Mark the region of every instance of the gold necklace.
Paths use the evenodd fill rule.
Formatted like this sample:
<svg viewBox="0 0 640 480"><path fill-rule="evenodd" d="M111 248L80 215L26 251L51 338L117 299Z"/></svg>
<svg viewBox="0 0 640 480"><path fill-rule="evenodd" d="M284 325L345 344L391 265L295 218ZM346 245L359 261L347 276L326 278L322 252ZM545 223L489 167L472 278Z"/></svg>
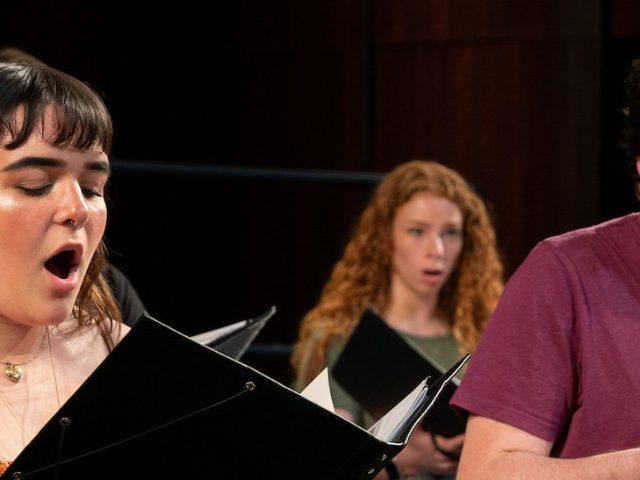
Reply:
<svg viewBox="0 0 640 480"><path fill-rule="evenodd" d="M53 377L57 403L58 409L60 409L60 398L57 380L53 358L50 336L48 327L46 327L45 335L42 337L47 339L48 343L48 347L49 351ZM24 421L21 423L16 414L11 406L2 393L0 393L0 399L7 408L9 412L22 431L25 437L30 441L32 440L32 436L27 432L24 426Z"/></svg>
<svg viewBox="0 0 640 480"><path fill-rule="evenodd" d="M40 346L34 356L30 359L24 362L20 363L15 363L7 361L0 361L5 367L4 373L7 378L14 383L18 383L22 377L23 372L21 367L35 360L40 355L42 351L44 346L45 338L48 334L48 328L45 328Z"/></svg>

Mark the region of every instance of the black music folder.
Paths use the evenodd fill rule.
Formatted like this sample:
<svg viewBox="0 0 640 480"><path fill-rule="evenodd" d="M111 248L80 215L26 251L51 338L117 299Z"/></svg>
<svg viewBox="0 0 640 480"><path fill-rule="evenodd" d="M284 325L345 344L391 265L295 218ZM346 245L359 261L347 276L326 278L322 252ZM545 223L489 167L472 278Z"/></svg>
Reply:
<svg viewBox="0 0 640 480"><path fill-rule="evenodd" d="M202 344L210 347L228 356L238 359L242 357L260 331L276 312L276 307L272 306L269 310L257 317L232 323L221 327L191 336L192 339Z"/></svg>
<svg viewBox="0 0 640 480"><path fill-rule="evenodd" d="M364 312L359 322L331 371L336 381L375 418L379 418L413 389L416 383L425 377L429 377L433 380L438 378L446 371L438 362L408 342L397 332L390 327L386 323L370 306ZM459 383L459 378L453 378L445 387L442 394L425 419L423 425L426 430L448 437L465 432L466 420L448 404Z"/></svg>
<svg viewBox="0 0 640 480"><path fill-rule="evenodd" d="M370 479L403 448L410 432L434 404L438 396L464 362L441 378L439 383L427 388L423 378L410 394L369 430L365 430L239 361L199 343L149 316L144 316L16 458L4 475L6 479L57 480L171 479L266 478L320 480Z"/></svg>

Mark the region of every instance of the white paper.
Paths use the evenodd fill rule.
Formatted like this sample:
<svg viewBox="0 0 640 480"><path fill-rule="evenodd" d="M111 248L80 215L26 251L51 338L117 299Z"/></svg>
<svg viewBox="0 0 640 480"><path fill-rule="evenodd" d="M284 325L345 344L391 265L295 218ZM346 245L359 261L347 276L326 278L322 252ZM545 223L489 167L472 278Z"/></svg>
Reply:
<svg viewBox="0 0 640 480"><path fill-rule="evenodd" d="M235 323L218 328L198 334L191 336L191 338L201 344L206 345L212 342L221 337L239 330L243 328L247 324L247 320L243 320Z"/></svg>
<svg viewBox="0 0 640 480"><path fill-rule="evenodd" d="M332 412L332 413L336 413L330 391L328 374L328 370L326 367L312 382L308 384L306 388L299 394L307 399Z"/></svg>
<svg viewBox="0 0 640 480"><path fill-rule="evenodd" d="M375 437L383 441L389 441L396 438L398 430L402 430L404 426L404 421L409 414L415 411L424 405L423 396L427 393L426 386L426 378L416 386L412 392L405 397L373 425L367 430Z"/></svg>

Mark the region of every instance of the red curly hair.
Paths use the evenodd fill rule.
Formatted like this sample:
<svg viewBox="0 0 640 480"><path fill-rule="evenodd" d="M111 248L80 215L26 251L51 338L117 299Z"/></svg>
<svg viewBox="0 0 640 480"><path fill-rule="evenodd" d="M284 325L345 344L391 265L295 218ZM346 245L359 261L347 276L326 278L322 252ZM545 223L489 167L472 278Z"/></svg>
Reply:
<svg viewBox="0 0 640 480"><path fill-rule="evenodd" d="M341 259L335 264L329 280L323 287L318 304L302 318L298 339L294 346L291 363L296 373L296 388L304 387L324 368L327 349L336 337L343 341L351 334L367 305L371 304L377 311L384 312L389 304L392 250L391 228L397 210L416 194L426 192L448 199L457 205L463 215L463 247L457 265L441 291L437 308L448 319L461 353L473 351L503 289L503 266L499 256L494 228L485 204L460 174L438 162L415 160L400 165L387 174L376 190L360 217Z"/></svg>

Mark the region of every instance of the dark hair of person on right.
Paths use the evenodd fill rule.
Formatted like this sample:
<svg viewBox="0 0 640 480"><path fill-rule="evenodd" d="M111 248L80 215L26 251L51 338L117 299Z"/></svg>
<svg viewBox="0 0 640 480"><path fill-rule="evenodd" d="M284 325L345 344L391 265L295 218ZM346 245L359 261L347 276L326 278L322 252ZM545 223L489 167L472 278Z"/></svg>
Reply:
<svg viewBox="0 0 640 480"><path fill-rule="evenodd" d="M635 183L635 193L637 198L640 199L640 177L637 166L638 156L640 152L640 59L635 59L632 63L624 83L626 99L626 105L622 110L624 118L624 125L621 132L620 138L620 142L626 154L628 161L630 174Z"/></svg>

